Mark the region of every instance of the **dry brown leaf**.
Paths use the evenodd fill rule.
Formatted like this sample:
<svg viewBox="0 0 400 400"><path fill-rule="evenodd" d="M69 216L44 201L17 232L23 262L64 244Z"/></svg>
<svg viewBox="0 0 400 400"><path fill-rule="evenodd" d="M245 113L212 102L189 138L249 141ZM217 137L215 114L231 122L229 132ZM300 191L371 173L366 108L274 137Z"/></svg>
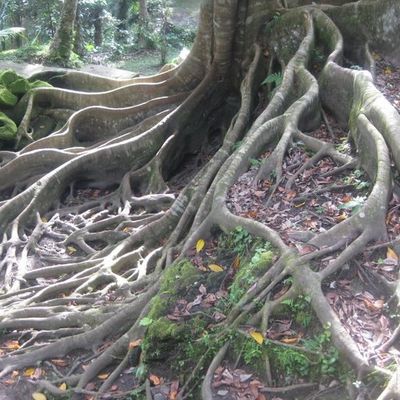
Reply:
<svg viewBox="0 0 400 400"><path fill-rule="evenodd" d="M161 384L161 379L157 376L153 374L150 374L149 379L151 383L155 386L157 386Z"/></svg>
<svg viewBox="0 0 400 400"><path fill-rule="evenodd" d="M20 345L18 341L16 340L10 340L12 341L7 341L5 344L5 348L9 350L18 350L20 347Z"/></svg>
<svg viewBox="0 0 400 400"><path fill-rule="evenodd" d="M110 373L101 373L103 374L99 374L97 377L101 380L106 380L108 378L109 374Z"/></svg>
<svg viewBox="0 0 400 400"><path fill-rule="evenodd" d="M240 257L237 255L234 260L232 264L233 269L238 270L240 266Z"/></svg>
<svg viewBox="0 0 400 400"><path fill-rule="evenodd" d="M179 386L179 381L177 380L173 380L171 384L169 396L169 400L176 400L177 398Z"/></svg>
<svg viewBox="0 0 400 400"><path fill-rule="evenodd" d="M138 339L133 341L132 340L129 344L129 347L128 347L130 350L140 346L143 340L144 339Z"/></svg>
<svg viewBox="0 0 400 400"><path fill-rule="evenodd" d="M68 365L69 363L64 359L52 359L51 362L55 365L60 367L64 367Z"/></svg>

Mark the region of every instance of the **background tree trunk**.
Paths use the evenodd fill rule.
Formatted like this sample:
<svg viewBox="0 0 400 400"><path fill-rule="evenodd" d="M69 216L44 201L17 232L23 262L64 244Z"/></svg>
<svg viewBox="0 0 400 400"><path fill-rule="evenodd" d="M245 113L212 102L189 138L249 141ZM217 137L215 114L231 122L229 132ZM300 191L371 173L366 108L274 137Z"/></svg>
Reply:
<svg viewBox="0 0 400 400"><path fill-rule="evenodd" d="M48 60L61 65L67 65L70 61L71 53L74 41L74 24L76 15L78 0L64 0L64 3L60 20L56 33L50 45Z"/></svg>

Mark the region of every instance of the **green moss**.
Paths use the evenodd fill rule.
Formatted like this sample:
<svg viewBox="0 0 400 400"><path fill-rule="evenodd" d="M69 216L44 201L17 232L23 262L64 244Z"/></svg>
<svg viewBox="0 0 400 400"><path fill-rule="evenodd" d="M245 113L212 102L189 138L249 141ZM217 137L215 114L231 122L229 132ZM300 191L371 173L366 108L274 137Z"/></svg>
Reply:
<svg viewBox="0 0 400 400"><path fill-rule="evenodd" d="M30 83L30 89L33 89L41 87L51 87L53 86L44 81L39 80L33 81L35 82Z"/></svg>
<svg viewBox="0 0 400 400"><path fill-rule="evenodd" d="M17 127L15 123L3 113L0 112L0 140L3 141L9 141L13 140L16 136L17 131Z"/></svg>
<svg viewBox="0 0 400 400"><path fill-rule="evenodd" d="M8 90L12 92L14 95L21 96L27 92L31 87L30 83L25 79L23 78L19 78L13 82L8 86Z"/></svg>
<svg viewBox="0 0 400 400"><path fill-rule="evenodd" d="M256 249L255 253L249 262L242 265L237 273L233 282L229 289L229 298L232 304L236 304L247 291L267 269L272 263L274 258L274 254L272 251L265 248L270 246L264 246Z"/></svg>
<svg viewBox="0 0 400 400"><path fill-rule="evenodd" d="M149 361L159 357L168 358L169 351L176 348L176 342L182 341L186 331L191 331L190 323L179 323L170 321L166 316L175 303L180 297L184 297L191 288L194 288L194 283L200 278L200 274L196 267L192 265L189 261L186 260L169 266L165 271L161 281L159 294L153 298L150 310L147 317L153 320L147 331L143 345L145 356L145 360Z"/></svg>
<svg viewBox="0 0 400 400"><path fill-rule="evenodd" d="M12 93L4 86L0 86L0 106L12 107L13 106L18 102L18 97L16 96Z"/></svg>
<svg viewBox="0 0 400 400"><path fill-rule="evenodd" d="M20 78L16 73L16 72L10 69L6 69L8 70L1 71L0 74L0 81L1 85L8 87L12 83Z"/></svg>

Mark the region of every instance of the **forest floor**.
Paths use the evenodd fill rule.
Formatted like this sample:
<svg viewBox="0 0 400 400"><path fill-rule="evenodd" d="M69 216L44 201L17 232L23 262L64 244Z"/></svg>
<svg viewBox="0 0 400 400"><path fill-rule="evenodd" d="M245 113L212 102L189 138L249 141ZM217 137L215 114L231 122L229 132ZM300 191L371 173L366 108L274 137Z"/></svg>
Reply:
<svg viewBox="0 0 400 400"><path fill-rule="evenodd" d="M263 338L248 327L242 327L243 336L249 339L243 344L242 356L235 360L227 360L216 370L213 382L214 400L308 400L346 398L346 384L351 383L353 377L344 375L334 349L329 347L329 339L309 312L309 301L305 296L301 304L288 303L281 313L270 319L270 327ZM252 183L262 159L252 159L253 166L239 178L229 191L228 206L235 214L245 216L262 222L279 232L284 241L304 254L313 251L305 242L313 235L324 230L356 213L365 200L371 185L367 176L356 170L351 174L331 174L337 165L329 158L323 158L308 169L300 168L312 157L299 142L287 155L283 166L285 179L280 182L269 201L264 200L271 194L272 183L265 179L256 186ZM346 268L323 286L325 295L364 356L370 360L374 359L378 366L386 367L393 355L382 350L382 346L392 335L395 325L387 304L389 300L376 280L376 273L391 281L398 279L400 250L383 243L369 247ZM199 243L187 256L200 275L198 289L181 294L165 316L172 324L182 324L206 314L209 322L205 330L211 330L226 318L222 303L234 300L233 290L251 290L255 278L250 276L244 287L236 288L233 283L246 262L252 262L255 256L267 252L265 243L254 242L242 231L237 231L230 237L219 235ZM93 354L72 354L62 359L49 360L41 365L14 372L0 380L0 400L13 400L30 399L36 389L35 382L46 377L67 376L86 366L98 349L93 349ZM172 353L170 359L150 367L149 378L153 400L174 400L179 389L179 378L169 367L175 361ZM393 66L376 55L376 85L400 112L400 68ZM256 368L257 350L260 341L270 343L272 353L287 354L287 359L277 360L281 368L274 371L274 388L265 384L265 377L258 373ZM339 151L351 154L354 150L346 132L328 115L325 121L310 135L332 142ZM132 364L120 376L103 399L131 399L130 393L138 386L137 368ZM209 147L195 159L188 160L184 170L168 183L172 192L178 191L218 147L218 143L210 143ZM400 195L395 191L389 206L387 218L389 241L400 235ZM11 332L2 336L0 355L18 351L25 341L25 337L17 337ZM109 375L110 371L105 371L85 388L84 400L93 400L93 394ZM100 190L76 190L73 201L82 202L107 194ZM278 298L290 288L290 282L283 281L271 296ZM335 257L334 253L314 266L315 270L323 268ZM90 72L109 75L121 71L101 69ZM228 252L224 251L224 241L233 244ZM313 358L322 350L325 354L314 363ZM23 74L32 67L22 65L19 73ZM373 388L365 398L374 399ZM112 341L102 344L108 347Z"/></svg>

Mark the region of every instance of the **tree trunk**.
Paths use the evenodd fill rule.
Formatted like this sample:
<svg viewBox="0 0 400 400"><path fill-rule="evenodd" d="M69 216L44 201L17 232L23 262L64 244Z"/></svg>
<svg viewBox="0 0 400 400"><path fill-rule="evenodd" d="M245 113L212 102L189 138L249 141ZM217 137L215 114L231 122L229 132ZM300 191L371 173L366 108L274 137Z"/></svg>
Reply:
<svg viewBox="0 0 400 400"><path fill-rule="evenodd" d="M103 30L102 17L103 9L97 7L95 8L93 17L94 19L94 43L96 47L101 47L103 43Z"/></svg>
<svg viewBox="0 0 400 400"><path fill-rule="evenodd" d="M64 0L64 3L58 28L50 45L48 60L51 62L62 65L67 65L69 64L74 41L74 24L76 15L78 0Z"/></svg>
<svg viewBox="0 0 400 400"><path fill-rule="evenodd" d="M127 38L128 22L129 10L129 6L130 4L128 0L119 0L117 4L117 8L116 17L119 20L118 27L116 34L116 40L117 42L126 43Z"/></svg>
<svg viewBox="0 0 400 400"><path fill-rule="evenodd" d="M353 397L364 396L366 389L377 400L399 398L399 374L396 344L400 330L396 317L400 295L398 275L380 275L377 257L390 258L385 273L395 270L400 249L397 234L392 234L399 197L392 195L400 169L400 115L374 85L375 60L371 52L374 48L395 59L398 55L400 4L397 0L368 0L315 4L310 1L206 0L202 3L199 29L191 53L179 67L158 75L121 81L75 72L47 72L42 78L67 89L36 88L25 102L16 142L19 152L1 153L0 186L1 199L0 216L3 292L0 296L0 328L20 339L21 348L0 358L0 376L70 354L97 349L90 366L67 378L74 400L102 372L112 365L116 368L96 390L104 395L127 366L137 367L138 358L149 367L154 386L160 364L173 376L181 377L178 398L185 398L193 391L203 400L217 398L222 378L238 387L249 378L243 373L233 380L225 370L236 364L252 369L251 399L283 395L312 386L303 382L330 372L339 352ZM359 286L372 281L385 293L373 302L370 288L361 305L350 304L357 317L368 308L372 314L360 332L352 332L352 323L336 310L346 296L360 300ZM341 213L333 217L314 197L327 190L329 208L338 189L346 200ZM288 384L287 368L304 368L304 361L309 368L321 368L286 388L272 387L274 383ZM318 336L306 330L295 336L297 318L309 306ZM351 153L340 151L339 127L349 132L355 150ZM253 237L263 246L250 255L248 273L243 258ZM40 118L52 118L60 129L53 133L41 130ZM363 171L371 186L360 196L358 178ZM283 328L282 312L289 307L291 328ZM313 186L298 194L301 180L309 177ZM61 394L55 383L42 383L49 392ZM317 136L312 133L322 122L328 134ZM230 251L225 261L221 250L224 240ZM144 383L147 399L156 388ZM312 175L321 165L330 165L322 174ZM362 276L353 289L347 279ZM360 343L361 332L368 331L366 345ZM306 219L306 232L295 229ZM295 213L291 232L286 221ZM382 385L368 379L373 372ZM301 344L312 339L313 350ZM282 359L290 349L296 357ZM264 383L254 378L256 367ZM33 141L32 134L47 137ZM305 205L312 211L304 218ZM235 196L244 201L236 205Z"/></svg>

